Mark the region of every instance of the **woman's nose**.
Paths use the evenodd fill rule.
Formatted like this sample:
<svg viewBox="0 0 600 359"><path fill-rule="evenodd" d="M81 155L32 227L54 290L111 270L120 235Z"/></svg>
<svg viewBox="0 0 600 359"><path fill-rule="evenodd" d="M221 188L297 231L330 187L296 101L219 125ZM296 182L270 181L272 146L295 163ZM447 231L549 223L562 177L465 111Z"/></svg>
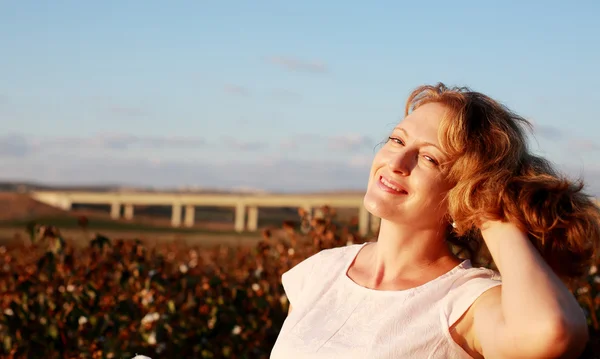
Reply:
<svg viewBox="0 0 600 359"><path fill-rule="evenodd" d="M409 151L403 151L395 153L390 155L387 161L388 169L389 167L392 172L406 176L410 174L412 169L414 166L414 160L411 155Z"/></svg>

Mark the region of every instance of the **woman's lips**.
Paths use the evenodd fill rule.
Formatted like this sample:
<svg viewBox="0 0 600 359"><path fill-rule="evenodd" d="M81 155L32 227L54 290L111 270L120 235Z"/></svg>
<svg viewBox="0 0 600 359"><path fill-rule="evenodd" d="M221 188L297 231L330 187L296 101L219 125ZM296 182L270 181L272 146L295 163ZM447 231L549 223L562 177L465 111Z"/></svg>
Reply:
<svg viewBox="0 0 600 359"><path fill-rule="evenodd" d="M377 180L378 187L386 192L397 195L407 195L408 193L404 187L400 185L400 184L382 176L380 176L378 182Z"/></svg>

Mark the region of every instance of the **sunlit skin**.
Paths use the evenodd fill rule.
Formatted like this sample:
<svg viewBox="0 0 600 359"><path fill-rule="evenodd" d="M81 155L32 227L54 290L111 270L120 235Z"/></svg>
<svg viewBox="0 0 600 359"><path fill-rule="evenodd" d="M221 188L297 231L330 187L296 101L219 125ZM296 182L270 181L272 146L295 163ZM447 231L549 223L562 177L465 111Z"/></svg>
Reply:
<svg viewBox="0 0 600 359"><path fill-rule="evenodd" d="M438 129L447 109L442 104L430 103L420 107L404 119L394 130L374 158L364 201L365 207L373 214L382 218L379 235L376 242L363 247L346 275L360 285L377 290L404 290L429 282L450 270L460 262L450 251L445 241L445 233L451 220L447 213L448 208L443 196L453 187L444 177L440 164L448 159L439 146ZM576 357L587 341L587 328L583 314L573 296L544 261L524 234L512 223L486 222L481 226L482 235L503 278L503 285L489 290L480 296L453 328L449 328L453 339L473 357L509 358L516 357L542 358L559 357Z"/></svg>
<svg viewBox="0 0 600 359"><path fill-rule="evenodd" d="M431 103L423 106L410 114L394 129L385 143L375 156L370 173L364 204L368 211L382 219L379 237L376 244L366 246L360 253L349 273L352 279L370 288L381 289L407 288L419 283L428 281L447 271L458 264L459 260L452 255L444 241L445 232L449 222L444 196L451 187L444 177L440 165L449 159L440 148L438 140L438 128L446 110L442 105ZM391 182L407 191L398 192L385 185Z"/></svg>
<svg viewBox="0 0 600 359"><path fill-rule="evenodd" d="M449 160L438 144L438 128L442 117L446 110L442 105L434 103L424 105L409 115L392 131L387 141L378 152L373 161L364 203L367 209L373 214L397 224L410 224L411 232L416 228L431 229L435 227L445 226L448 222L442 223L448 208L443 201L444 194L452 187L444 178L440 165ZM382 176L385 181L393 181L404 187L408 191L408 195L400 195L391 191L386 191L386 186L380 185Z"/></svg>
<svg viewBox="0 0 600 359"><path fill-rule="evenodd" d="M359 285L378 290L403 290L416 287L432 280L454 268L461 261L452 254L445 241L445 235L450 223L445 195L453 186L444 177L440 164L448 159L440 147L438 135L441 119L446 115L446 108L439 104L431 103L419 107L403 120L391 133L388 140L374 157L363 205L382 220L377 241L362 248L346 274ZM449 331L455 342L474 358L578 358L588 339L586 319L574 297L546 263L524 233L514 223L495 221L483 221L479 230L502 277L502 284L483 293Z"/></svg>

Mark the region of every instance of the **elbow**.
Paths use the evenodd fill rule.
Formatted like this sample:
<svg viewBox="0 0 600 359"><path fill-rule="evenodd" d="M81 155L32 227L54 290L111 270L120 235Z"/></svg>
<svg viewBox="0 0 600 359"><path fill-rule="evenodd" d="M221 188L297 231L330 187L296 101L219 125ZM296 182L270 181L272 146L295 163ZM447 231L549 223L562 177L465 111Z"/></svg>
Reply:
<svg viewBox="0 0 600 359"><path fill-rule="evenodd" d="M588 328L585 316L578 317L576 318L563 318L550 321L545 324L544 329L540 330L538 337L543 338L543 344L540 349L541 353L540 357L549 358L578 358L584 350L589 338Z"/></svg>

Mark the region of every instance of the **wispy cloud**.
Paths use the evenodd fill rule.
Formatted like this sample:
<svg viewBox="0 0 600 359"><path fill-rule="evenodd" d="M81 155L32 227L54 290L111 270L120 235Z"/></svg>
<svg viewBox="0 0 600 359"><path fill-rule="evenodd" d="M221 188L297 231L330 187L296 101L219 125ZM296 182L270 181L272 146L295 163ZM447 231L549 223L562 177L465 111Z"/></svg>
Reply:
<svg viewBox="0 0 600 359"><path fill-rule="evenodd" d="M228 84L224 86L224 91L229 94L239 96L249 96L250 92L248 88L242 86L230 84Z"/></svg>
<svg viewBox="0 0 600 359"><path fill-rule="evenodd" d="M571 138L568 143L568 147L573 150L580 152L591 152L600 151L600 143L597 142L590 139L578 138Z"/></svg>
<svg viewBox="0 0 600 359"><path fill-rule="evenodd" d="M302 60L297 58L281 56L268 57L267 61L272 64L283 68L290 71L300 72L304 72L318 74L323 74L329 72L329 68L325 63L317 61L312 61Z"/></svg>
<svg viewBox="0 0 600 359"><path fill-rule="evenodd" d="M368 173L368 169L351 166L345 161L337 161L315 160L307 161L291 159L284 159L266 163L259 161L219 162L192 161L161 161L141 159L130 159L121 157L86 159L61 156L55 160L46 161L34 159L26 161L0 161L4 170L0 174L0 179L43 180L56 184L94 185L103 184L116 184L136 186L171 187L192 186L227 189L245 187L261 189L270 191L295 192L333 190L364 189Z"/></svg>
<svg viewBox="0 0 600 359"><path fill-rule="evenodd" d="M325 149L334 151L354 153L374 146L374 142L370 137L356 134L350 134L334 136L323 136L312 134L300 134L281 141L280 148L285 149L296 149L304 147L313 147L317 146Z"/></svg>
<svg viewBox="0 0 600 359"><path fill-rule="evenodd" d="M271 92L273 96L274 97L281 100L288 101L294 101L299 100L303 97L302 96L301 94L295 91L283 89L276 89Z"/></svg>
<svg viewBox="0 0 600 359"><path fill-rule="evenodd" d="M10 134L6 135L0 136L0 157L23 157L28 155L34 151L34 146L25 136L17 134Z"/></svg>
<svg viewBox="0 0 600 359"><path fill-rule="evenodd" d="M560 143L565 145L570 150L581 152L600 151L600 143L590 138L574 135L566 129L562 129L554 126L534 124L534 133L539 135L543 138L550 140L561 140Z"/></svg>
<svg viewBox="0 0 600 359"><path fill-rule="evenodd" d="M313 146L322 142L323 142L323 137L315 134L298 134L291 137L284 139L280 142L280 148L284 150L293 150L301 148L305 146Z"/></svg>
<svg viewBox="0 0 600 359"><path fill-rule="evenodd" d="M228 136L224 136L223 140L227 145L228 148L233 148L234 150L251 151L258 151L264 149L268 147L268 143L261 141L248 141L242 140L234 137Z"/></svg>
<svg viewBox="0 0 600 359"><path fill-rule="evenodd" d="M348 161L348 164L353 167L358 168L363 168L367 170L371 165L373 160L373 156L372 156L360 154L352 156Z"/></svg>
<svg viewBox="0 0 600 359"><path fill-rule="evenodd" d="M99 134L95 136L85 137L34 138L18 134L7 135L0 137L0 157L22 157L42 151L47 150L56 149L60 150L67 149L71 150L76 149L124 150L136 147L141 148L159 149L166 148L198 148L206 146L206 142L203 138L178 136L138 136L127 134L112 133L114 134Z"/></svg>
<svg viewBox="0 0 600 359"><path fill-rule="evenodd" d="M57 146L79 147L100 148L121 150L136 146L147 148L192 148L205 146L206 142L203 138L178 136L138 136L129 134L115 133L101 134L90 137L68 137L46 140L45 143Z"/></svg>
<svg viewBox="0 0 600 359"><path fill-rule="evenodd" d="M345 151L349 151L351 152L374 146L374 142L371 138L362 135L350 134L351 135L335 136L330 138L328 142L329 148L333 150Z"/></svg>
<svg viewBox="0 0 600 359"><path fill-rule="evenodd" d="M553 126L545 125L534 124L533 128L534 132L534 133L538 134L542 137L549 139L553 139L551 140L557 139L564 135L565 131Z"/></svg>
<svg viewBox="0 0 600 359"><path fill-rule="evenodd" d="M129 117L141 117L148 116L149 112L145 109L138 107L127 106L119 105L112 105L107 107L107 111L112 114L120 116Z"/></svg>

